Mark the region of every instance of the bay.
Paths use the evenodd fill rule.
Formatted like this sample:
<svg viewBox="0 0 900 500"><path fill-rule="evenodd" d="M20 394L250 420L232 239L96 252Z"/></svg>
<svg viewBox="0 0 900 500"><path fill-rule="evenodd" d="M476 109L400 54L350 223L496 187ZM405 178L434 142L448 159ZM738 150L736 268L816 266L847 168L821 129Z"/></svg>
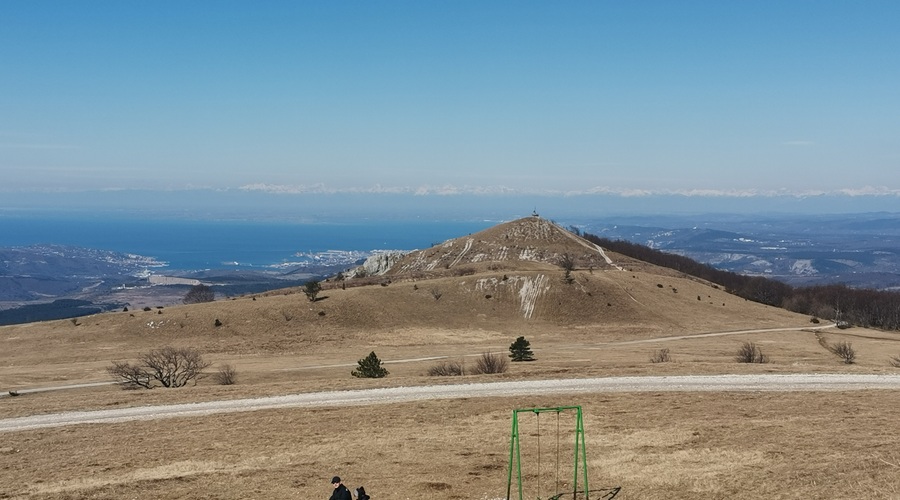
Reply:
<svg viewBox="0 0 900 500"><path fill-rule="evenodd" d="M382 250L411 250L425 248L449 239L467 235L495 225L497 221L474 220L470 221L408 221L350 220L313 222L234 220L204 220L128 217L81 213L75 215L19 214L0 214L0 247L39 245L64 245L141 255L166 263L169 269L188 270L231 268L262 268L281 265L333 250L369 253Z"/></svg>

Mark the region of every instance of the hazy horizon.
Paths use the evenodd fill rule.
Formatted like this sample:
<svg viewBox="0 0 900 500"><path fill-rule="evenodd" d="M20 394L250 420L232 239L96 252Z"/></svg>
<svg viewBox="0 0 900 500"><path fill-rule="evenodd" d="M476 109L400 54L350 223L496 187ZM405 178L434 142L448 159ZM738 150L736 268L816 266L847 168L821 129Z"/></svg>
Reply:
<svg viewBox="0 0 900 500"><path fill-rule="evenodd" d="M844 194L741 196L723 196L671 194L637 194L628 196L619 194L563 195L482 194L460 193L455 194L373 193L306 193L278 194L238 190L112 190L102 191L40 193L5 193L0 199L0 217L21 215L62 214L74 217L95 217L99 221L117 216L208 220L212 219L318 221L383 219L402 220L509 220L530 215L534 212L551 219L596 219L637 216L738 215L750 217L877 213L898 213L896 196L853 196Z"/></svg>

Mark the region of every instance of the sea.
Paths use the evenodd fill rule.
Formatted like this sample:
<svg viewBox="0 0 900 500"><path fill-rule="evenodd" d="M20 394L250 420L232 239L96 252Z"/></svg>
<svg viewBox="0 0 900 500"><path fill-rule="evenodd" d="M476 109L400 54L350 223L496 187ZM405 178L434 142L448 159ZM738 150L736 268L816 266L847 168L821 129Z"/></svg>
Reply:
<svg viewBox="0 0 900 500"><path fill-rule="evenodd" d="M0 214L0 247L17 247L35 245L63 245L132 254L155 259L171 270L236 269L256 269L284 266L303 258L339 251L364 254L392 250L407 251L426 248L450 239L474 233L494 225L501 221L473 220L352 220L304 222L269 220L201 220L79 213L75 214Z"/></svg>

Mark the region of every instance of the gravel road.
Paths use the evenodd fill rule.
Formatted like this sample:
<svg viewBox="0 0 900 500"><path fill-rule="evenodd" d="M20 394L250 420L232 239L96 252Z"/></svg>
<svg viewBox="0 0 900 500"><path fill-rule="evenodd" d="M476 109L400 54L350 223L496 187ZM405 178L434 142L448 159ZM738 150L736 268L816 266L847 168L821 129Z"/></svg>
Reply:
<svg viewBox="0 0 900 500"><path fill-rule="evenodd" d="M279 408L325 407L355 405L370 405L423 400L571 393L632 392L760 391L842 391L872 389L900 390L900 375L846 374L762 374L752 375L614 377L600 378L537 380L506 382L402 387L378 389L322 392L256 398L90 411L78 411L4 419L0 420L0 433L91 423L108 423L178 417L202 416L220 413L240 412Z"/></svg>

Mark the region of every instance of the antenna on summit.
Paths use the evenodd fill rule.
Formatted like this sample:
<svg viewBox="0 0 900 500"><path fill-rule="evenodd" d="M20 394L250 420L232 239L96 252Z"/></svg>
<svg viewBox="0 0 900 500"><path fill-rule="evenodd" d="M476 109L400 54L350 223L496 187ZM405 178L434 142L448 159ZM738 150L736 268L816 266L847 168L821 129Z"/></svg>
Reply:
<svg viewBox="0 0 900 500"><path fill-rule="evenodd" d="M539 215L535 208L533 211L532 216L535 217L539 217Z"/></svg>

